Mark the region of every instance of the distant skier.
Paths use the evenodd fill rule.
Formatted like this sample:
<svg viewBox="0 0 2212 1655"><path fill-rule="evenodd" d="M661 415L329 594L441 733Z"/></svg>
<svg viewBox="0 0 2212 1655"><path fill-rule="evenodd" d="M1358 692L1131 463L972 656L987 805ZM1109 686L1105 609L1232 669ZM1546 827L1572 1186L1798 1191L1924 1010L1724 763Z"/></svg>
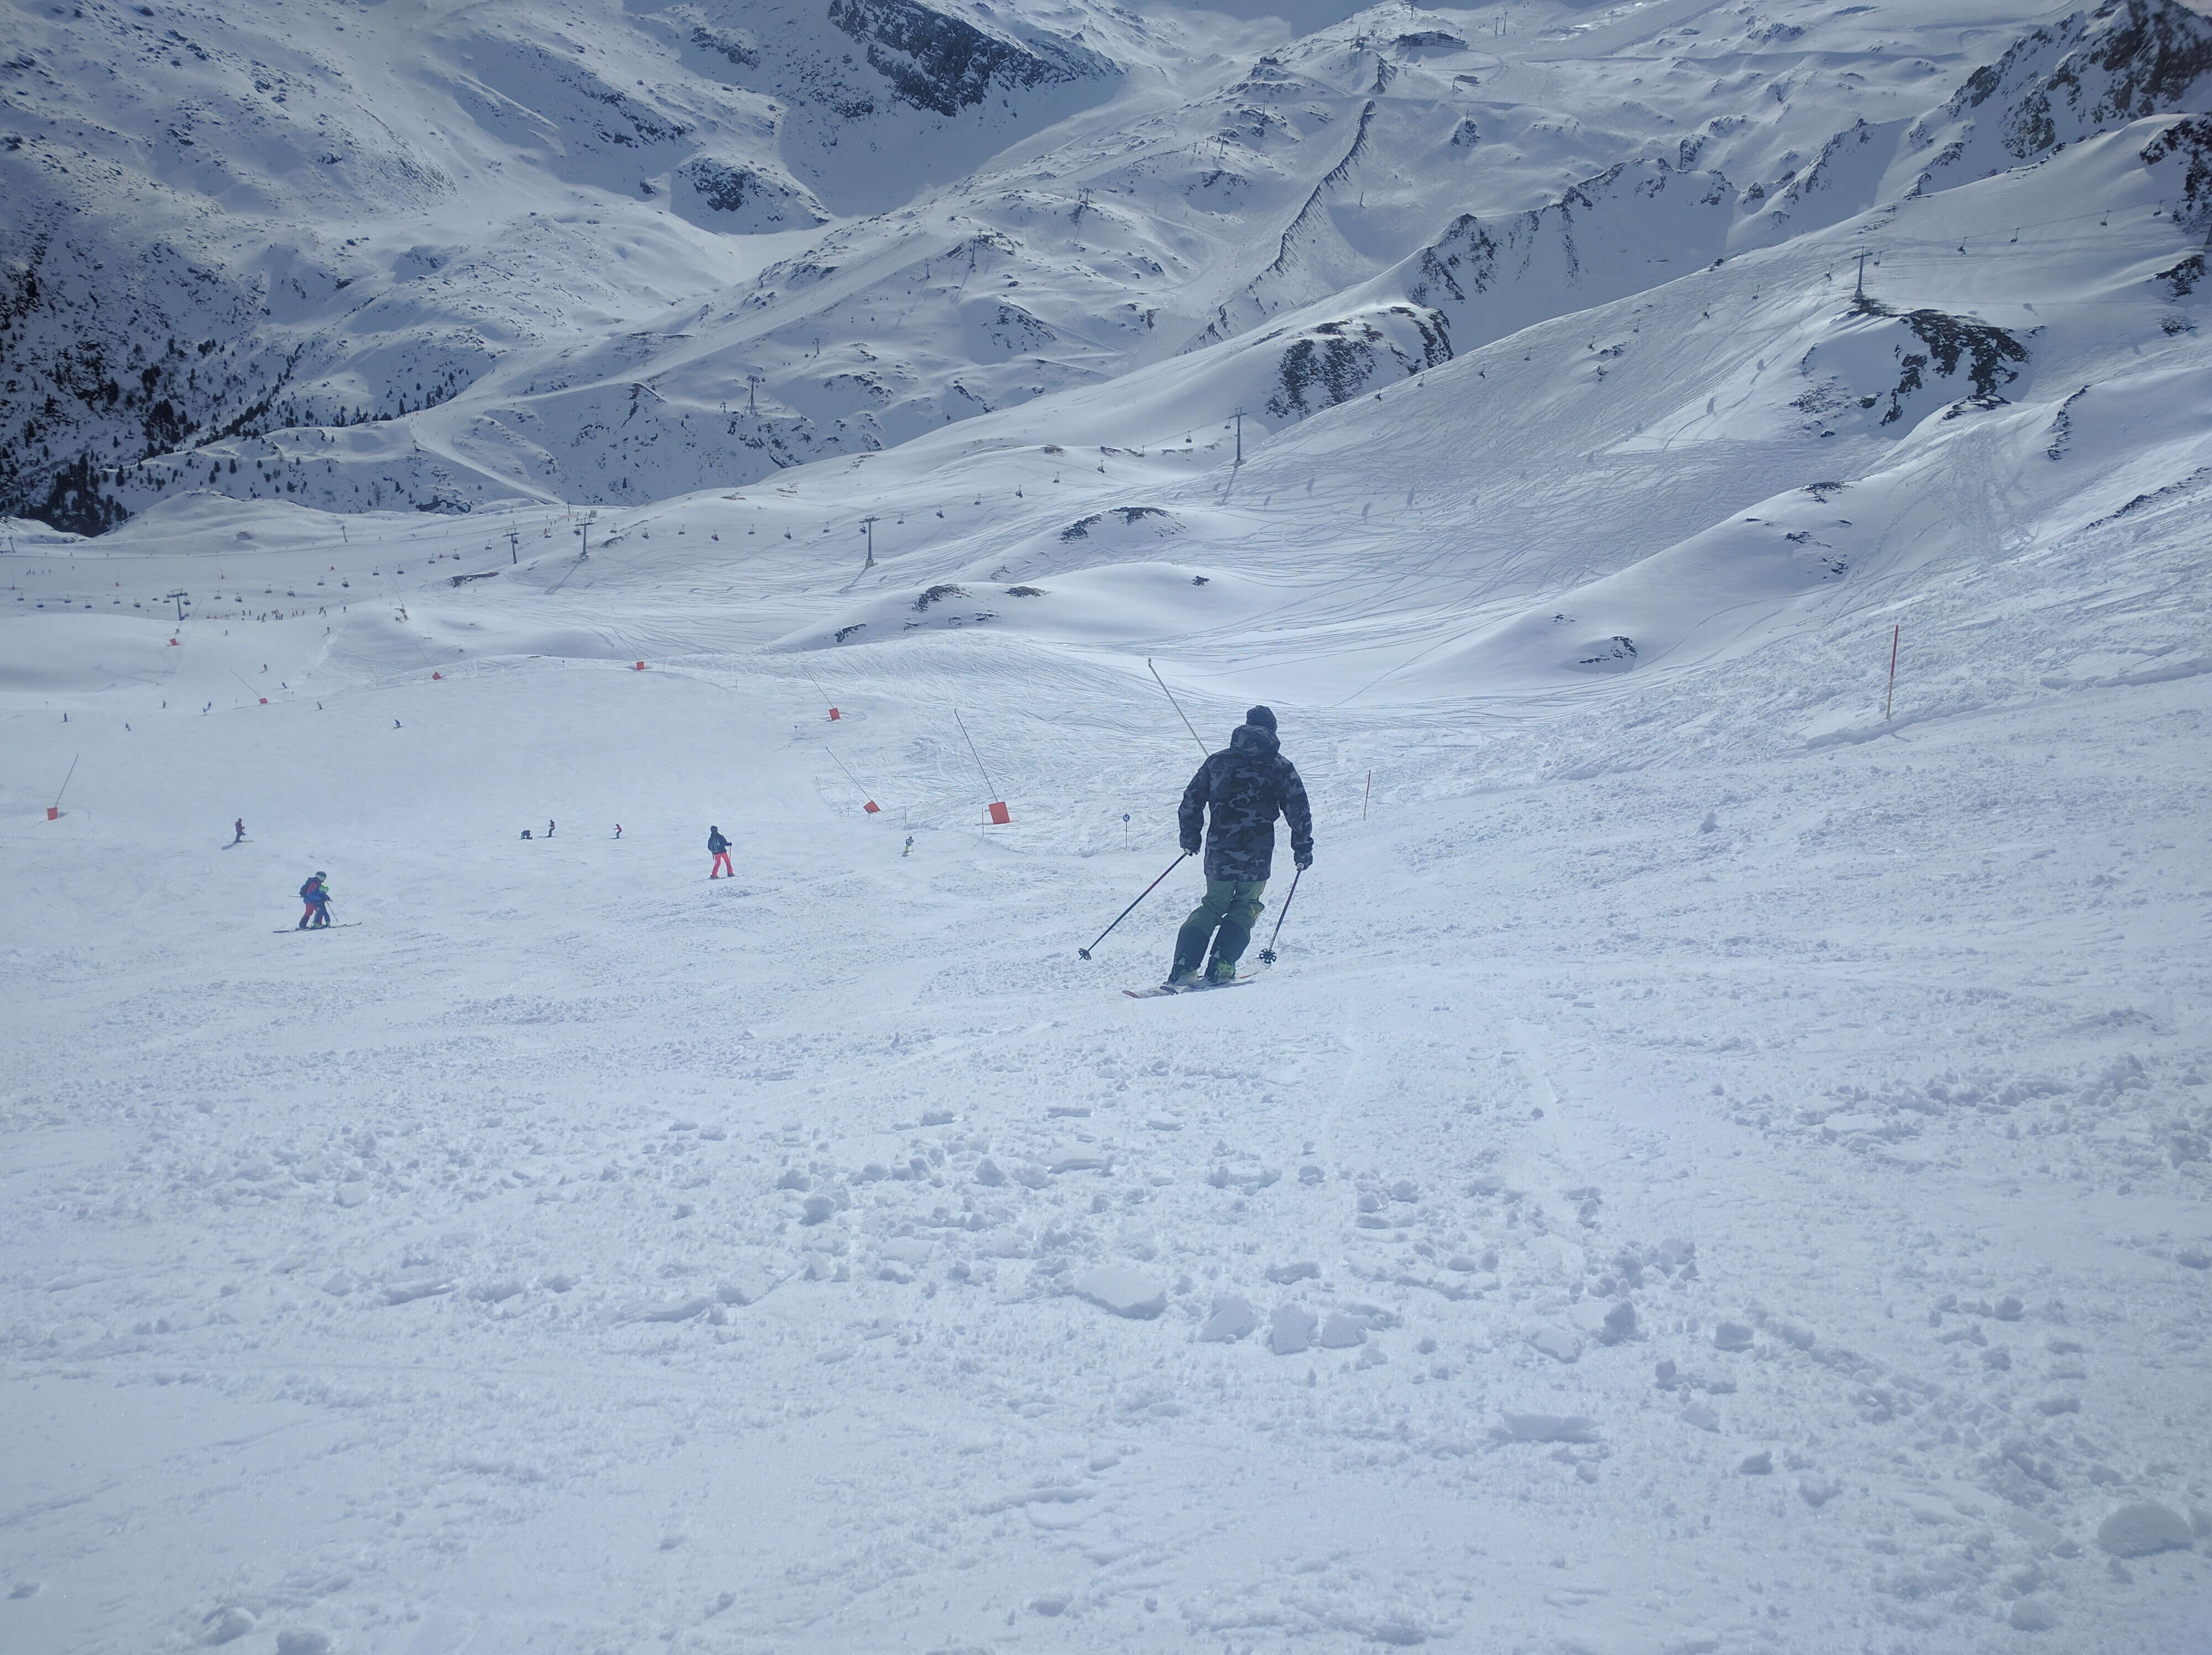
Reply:
<svg viewBox="0 0 2212 1655"><path fill-rule="evenodd" d="M913 835L908 834L905 838L904 843L902 852L902 859L909 855L915 842Z"/></svg>
<svg viewBox="0 0 2212 1655"><path fill-rule="evenodd" d="M614 838L618 841L622 838L623 832L623 825L617 823L615 826Z"/></svg>
<svg viewBox="0 0 2212 1655"><path fill-rule="evenodd" d="M1204 827L1206 895L1180 928L1169 986L1231 982L1262 907L1261 896L1272 870L1276 816L1287 818L1295 864L1301 871L1312 864L1312 813L1296 768L1280 754L1273 712L1264 705L1250 709L1225 750L1209 756L1186 788L1179 809L1180 843L1188 855L1200 852Z"/></svg>
<svg viewBox="0 0 2212 1655"><path fill-rule="evenodd" d="M242 817L234 820L234 837L232 846L243 842L246 837Z"/></svg>
<svg viewBox="0 0 2212 1655"><path fill-rule="evenodd" d="M548 839L555 836L555 822L549 818L548 825L544 837Z"/></svg>
<svg viewBox="0 0 2212 1655"><path fill-rule="evenodd" d="M720 877L725 872L734 879L734 869L729 855L730 843L720 832L718 826L711 825L707 846L714 858L713 869L710 873L710 879Z"/></svg>
<svg viewBox="0 0 2212 1655"><path fill-rule="evenodd" d="M331 922L329 910L331 894L326 883L327 874L319 870L301 886L299 893L307 907L295 929L327 928Z"/></svg>

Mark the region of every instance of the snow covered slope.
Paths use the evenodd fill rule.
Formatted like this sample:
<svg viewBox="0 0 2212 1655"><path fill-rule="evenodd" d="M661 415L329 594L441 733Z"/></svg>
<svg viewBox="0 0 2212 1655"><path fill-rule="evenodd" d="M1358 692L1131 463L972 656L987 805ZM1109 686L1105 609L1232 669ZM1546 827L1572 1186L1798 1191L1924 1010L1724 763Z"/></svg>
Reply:
<svg viewBox="0 0 2212 1655"><path fill-rule="evenodd" d="M797 472L778 490L600 516L584 560L559 516L329 518L273 503L180 499L96 542L26 545L5 628L8 1048L0 1258L11 1649L720 1648L1670 1648L2169 1651L2202 1643L2207 1139L2205 433L2195 336L2142 329L2143 377L2034 417L2054 459L2008 441L2018 404L1850 438L1860 453L1947 460L1919 526L1819 587L1711 589L1602 592L1619 560L1781 484L1779 440L1746 475L1590 489L1540 465L1571 426L1535 417L1496 456L1526 487L1398 494L1447 387L1495 352L1311 420L1243 468L1155 486L1168 521L1038 447L985 451L939 475L948 544L893 551L881 592L930 573L1042 493L1065 528L1008 539L1000 584L937 599L890 642L797 652L859 569L852 513L939 522L896 455ZM1254 694L1273 699L1316 805L1320 846L1265 981L1236 995L1137 1005L1194 883L1182 874L1084 964L1074 954L1166 861L1190 743L1141 666L1147 651L1213 739ZM1711 633L1611 673L1480 628L1588 581L1588 619L1650 631L1702 598ZM1893 518L1904 485L1856 472L1832 496L1767 506L1743 564L1790 528ZM291 935L291 889L319 867L356 929ZM702 885L705 823L737 839L739 878ZM1539 336L1561 402L1588 344ZM1894 719L1881 712L1892 622L1905 630ZM2082 485L2070 509L2021 488L2035 469Z"/></svg>

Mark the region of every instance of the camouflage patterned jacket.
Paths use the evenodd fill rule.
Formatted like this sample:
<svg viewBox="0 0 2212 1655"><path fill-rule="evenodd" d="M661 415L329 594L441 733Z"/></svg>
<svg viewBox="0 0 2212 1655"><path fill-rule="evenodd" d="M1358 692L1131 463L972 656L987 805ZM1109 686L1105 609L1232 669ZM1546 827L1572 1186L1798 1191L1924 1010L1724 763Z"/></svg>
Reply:
<svg viewBox="0 0 2212 1655"><path fill-rule="evenodd" d="M1274 732L1248 723L1234 730L1228 750L1210 755L1186 788L1178 812L1182 847L1196 853L1205 827L1205 874L1210 879L1239 881L1265 880L1270 876L1274 845L1274 821L1279 813L1288 818L1294 855L1310 856L1313 843L1310 808L1296 767L1281 756Z"/></svg>

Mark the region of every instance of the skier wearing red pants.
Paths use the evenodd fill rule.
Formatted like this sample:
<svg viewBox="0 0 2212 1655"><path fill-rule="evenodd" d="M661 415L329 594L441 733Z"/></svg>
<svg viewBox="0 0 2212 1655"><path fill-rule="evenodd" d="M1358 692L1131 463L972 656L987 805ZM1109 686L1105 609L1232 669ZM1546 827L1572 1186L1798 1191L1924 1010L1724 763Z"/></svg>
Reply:
<svg viewBox="0 0 2212 1655"><path fill-rule="evenodd" d="M729 854L729 843L716 826L711 825L707 846L714 858L713 869L709 876L710 879L720 877L726 873L734 878L734 870Z"/></svg>

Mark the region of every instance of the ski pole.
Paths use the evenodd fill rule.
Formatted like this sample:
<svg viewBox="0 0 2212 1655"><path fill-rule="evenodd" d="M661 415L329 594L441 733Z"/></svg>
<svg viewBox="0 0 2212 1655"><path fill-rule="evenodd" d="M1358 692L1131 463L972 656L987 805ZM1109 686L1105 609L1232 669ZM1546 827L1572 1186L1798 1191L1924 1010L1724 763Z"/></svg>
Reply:
<svg viewBox="0 0 2212 1655"><path fill-rule="evenodd" d="M1276 961L1277 955L1274 945L1296 892L1304 869L1300 868L1294 871L1293 885L1286 896L1267 946L1260 952L1259 958L1263 964L1271 964Z"/></svg>
<svg viewBox="0 0 2212 1655"><path fill-rule="evenodd" d="M1078 949L1079 957L1086 961L1091 958L1091 950L1097 946L1161 883L1193 853L1183 852L1108 927L1099 935L1090 946Z"/></svg>

